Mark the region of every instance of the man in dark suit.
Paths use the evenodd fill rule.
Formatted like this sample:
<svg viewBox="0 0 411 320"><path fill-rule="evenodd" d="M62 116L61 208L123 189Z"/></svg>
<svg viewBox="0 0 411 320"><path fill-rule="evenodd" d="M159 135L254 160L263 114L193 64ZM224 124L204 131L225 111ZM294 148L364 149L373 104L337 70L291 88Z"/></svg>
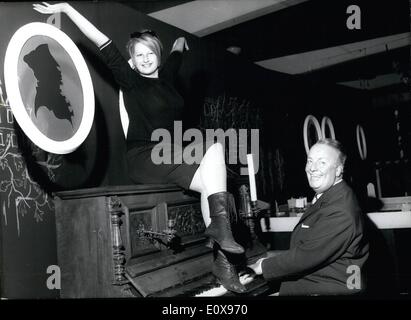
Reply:
<svg viewBox="0 0 411 320"><path fill-rule="evenodd" d="M364 291L365 287L363 272L363 268L369 254L369 245L363 233L362 213L356 198L352 190L342 179L343 172L346 156L339 142L331 139L325 139L317 142L309 151L305 169L310 187L314 190L316 194L312 204L303 215L291 234L290 249L271 257L260 259L254 264L250 266L257 274L261 274L268 280L281 280L280 295L338 295L357 294Z"/></svg>

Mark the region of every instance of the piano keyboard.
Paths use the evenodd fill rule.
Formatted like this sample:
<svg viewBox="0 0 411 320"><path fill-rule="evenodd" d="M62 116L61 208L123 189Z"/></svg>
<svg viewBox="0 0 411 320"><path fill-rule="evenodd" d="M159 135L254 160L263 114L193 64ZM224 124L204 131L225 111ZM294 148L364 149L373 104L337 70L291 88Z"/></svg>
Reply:
<svg viewBox="0 0 411 320"><path fill-rule="evenodd" d="M159 297L204 297L235 296L240 295L226 289L216 281L215 275L209 274L207 276L199 278L193 281L159 292L154 296ZM239 280L245 286L248 291L243 294L239 294L241 295L254 297L255 296L266 295L278 291L278 287L274 292L273 288L266 282L262 276L255 275L255 273L246 273L240 275Z"/></svg>
<svg viewBox="0 0 411 320"><path fill-rule="evenodd" d="M217 284L217 286L213 288L206 290L195 295L193 296L196 297L215 297L222 296L228 293L228 291L226 288L219 284ZM239 279L241 284L245 286L250 283L254 280L254 275L244 274L246 275L242 275Z"/></svg>

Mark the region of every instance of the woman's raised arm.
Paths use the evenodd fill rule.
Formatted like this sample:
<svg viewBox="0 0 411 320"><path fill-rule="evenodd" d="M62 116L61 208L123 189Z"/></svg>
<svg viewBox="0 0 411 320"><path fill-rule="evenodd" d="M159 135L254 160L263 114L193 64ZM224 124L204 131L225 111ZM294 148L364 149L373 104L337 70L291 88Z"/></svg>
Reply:
<svg viewBox="0 0 411 320"><path fill-rule="evenodd" d="M85 36L97 46L100 47L109 41L109 38L99 30L89 21L76 10L68 3L60 3L51 5L46 2L42 2L42 4L33 4L33 9L43 14L65 13L81 31Z"/></svg>
<svg viewBox="0 0 411 320"><path fill-rule="evenodd" d="M171 50L171 52L175 51L184 52L182 51L187 50L188 51L189 49L187 41L185 38L186 37L180 37L176 39Z"/></svg>

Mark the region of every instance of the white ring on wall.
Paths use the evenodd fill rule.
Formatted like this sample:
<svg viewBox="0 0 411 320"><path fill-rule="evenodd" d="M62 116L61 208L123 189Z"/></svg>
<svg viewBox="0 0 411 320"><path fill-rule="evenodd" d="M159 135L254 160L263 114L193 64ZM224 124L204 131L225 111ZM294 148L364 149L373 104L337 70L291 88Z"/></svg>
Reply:
<svg viewBox="0 0 411 320"><path fill-rule="evenodd" d="M93 86L91 77L85 61L79 50L72 40L67 35L57 28L46 23L34 22L25 25L18 29L12 37L6 51L4 66L4 73L6 90L12 112L22 130L32 142L45 151L57 154L66 154L71 152L81 145L88 135L91 129L93 123L95 107L94 94ZM40 131L30 118L24 105L19 87L18 64L20 54L25 44L30 38L36 36L46 36L56 41L66 52L70 57L77 71L81 84L83 96L83 112L80 124L77 130L72 137L63 141L57 141L48 137Z"/></svg>
<svg viewBox="0 0 411 320"><path fill-rule="evenodd" d="M365 134L363 129L361 125L357 125L356 129L356 133L357 145L360 156L361 159L364 160L367 158L367 148Z"/></svg>
<svg viewBox="0 0 411 320"><path fill-rule="evenodd" d="M318 137L317 141L322 138L322 135L320 125L316 117L312 115L308 115L305 119L303 128L303 132L304 144L307 155L308 154L310 147L308 144L308 126L311 121L313 123L316 130L317 136Z"/></svg>
<svg viewBox="0 0 411 320"><path fill-rule="evenodd" d="M322 134L322 138L327 138L326 135L326 130L325 132L326 125L328 126L331 136L332 139L335 139L335 133L334 128L332 122L330 118L326 116L325 115L322 119L321 126Z"/></svg>

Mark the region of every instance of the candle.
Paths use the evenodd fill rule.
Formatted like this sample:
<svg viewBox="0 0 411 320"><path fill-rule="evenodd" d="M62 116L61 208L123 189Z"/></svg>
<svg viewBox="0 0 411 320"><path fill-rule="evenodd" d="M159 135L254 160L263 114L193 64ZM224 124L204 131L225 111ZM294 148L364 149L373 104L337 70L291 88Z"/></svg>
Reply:
<svg viewBox="0 0 411 320"><path fill-rule="evenodd" d="M249 175L250 193L251 201L257 201L256 187L255 180L255 176L253 158L253 154L247 154L248 173Z"/></svg>

